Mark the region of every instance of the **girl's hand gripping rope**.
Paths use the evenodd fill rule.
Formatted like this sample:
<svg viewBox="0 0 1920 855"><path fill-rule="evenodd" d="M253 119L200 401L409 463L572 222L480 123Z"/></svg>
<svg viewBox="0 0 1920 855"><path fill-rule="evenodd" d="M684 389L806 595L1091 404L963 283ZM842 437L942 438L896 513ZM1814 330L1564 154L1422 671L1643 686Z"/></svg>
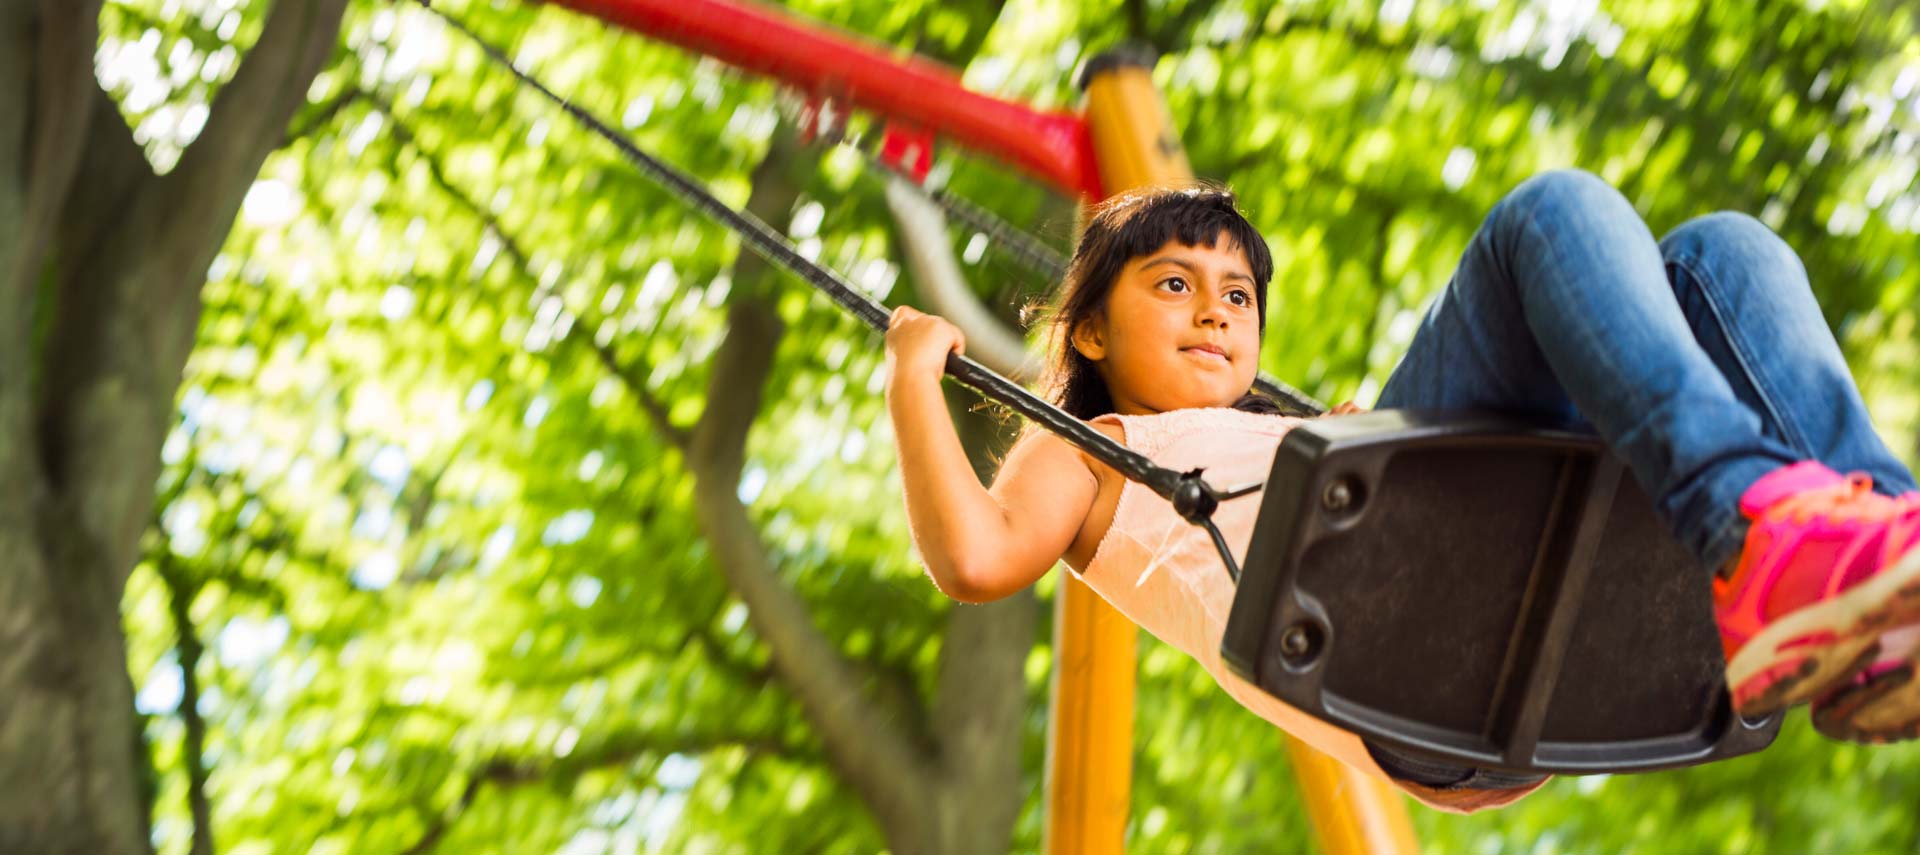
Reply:
<svg viewBox="0 0 1920 855"><path fill-rule="evenodd" d="M889 389L903 381L912 382L924 379L932 380L936 384L944 372L948 352L964 356L965 339L958 327L941 317L924 313L902 304L892 312L885 336L887 379Z"/></svg>

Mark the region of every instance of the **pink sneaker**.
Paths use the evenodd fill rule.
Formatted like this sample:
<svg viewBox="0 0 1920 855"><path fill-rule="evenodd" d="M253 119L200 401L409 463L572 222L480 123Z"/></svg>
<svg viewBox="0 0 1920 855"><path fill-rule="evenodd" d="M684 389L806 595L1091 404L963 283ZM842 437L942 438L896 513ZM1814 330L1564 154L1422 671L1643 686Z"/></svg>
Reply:
<svg viewBox="0 0 1920 855"><path fill-rule="evenodd" d="M1728 681L1738 713L1757 717L1808 700L1870 665L1882 631L1920 620L1920 495L1890 498L1871 492L1871 480L1861 474L1844 477L1811 460L1778 469L1761 478L1742 495L1740 511L1752 521L1745 545L1731 577L1714 580L1715 611L1728 664Z"/></svg>
<svg viewBox="0 0 1920 855"><path fill-rule="evenodd" d="M1819 732L1833 739L1875 744L1920 738L1920 680L1913 679L1920 654L1920 625L1911 625L1890 631L1880 636L1876 660L1866 669L1815 701L1812 707L1812 722Z"/></svg>

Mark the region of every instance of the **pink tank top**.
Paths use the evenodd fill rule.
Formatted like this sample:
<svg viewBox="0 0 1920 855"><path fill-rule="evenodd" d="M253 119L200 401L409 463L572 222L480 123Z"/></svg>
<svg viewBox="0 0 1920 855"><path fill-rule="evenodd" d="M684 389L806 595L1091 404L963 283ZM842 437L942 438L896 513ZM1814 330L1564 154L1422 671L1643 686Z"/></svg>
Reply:
<svg viewBox="0 0 1920 855"><path fill-rule="evenodd" d="M1374 776L1386 778L1357 736L1286 705L1228 670L1219 651L1236 589L1206 531L1181 519L1169 503L1139 483L1125 482L1110 525L1081 579L1145 631L1196 659L1233 698L1249 710L1320 751ZM1220 408L1197 408L1134 416L1107 413L1092 420L1122 426L1126 446L1175 471L1204 468L1203 478L1219 489L1266 479L1281 438L1302 419ZM1238 563L1243 565L1264 492L1258 492L1221 504L1212 517ZM1438 790L1393 781L1428 805L1460 813L1506 804L1533 790Z"/></svg>

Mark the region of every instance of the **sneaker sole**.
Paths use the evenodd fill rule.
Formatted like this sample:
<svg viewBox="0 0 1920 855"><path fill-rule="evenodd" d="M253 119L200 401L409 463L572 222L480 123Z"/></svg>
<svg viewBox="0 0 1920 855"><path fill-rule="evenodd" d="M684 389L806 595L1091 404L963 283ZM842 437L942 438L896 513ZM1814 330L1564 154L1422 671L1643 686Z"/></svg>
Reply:
<svg viewBox="0 0 1920 855"><path fill-rule="evenodd" d="M1835 684L1871 666L1880 632L1920 617L1920 548L1908 550L1893 566L1828 601L1799 609L1768 625L1737 652L1727 667L1728 685L1733 690L1735 707L1742 716L1759 717L1816 697Z"/></svg>
<svg viewBox="0 0 1920 855"><path fill-rule="evenodd" d="M1816 705L1812 715L1812 722L1818 732L1832 739L1870 744L1879 744L1920 738L1920 680L1914 680L1915 664L1910 662L1872 676L1863 683L1842 687Z"/></svg>

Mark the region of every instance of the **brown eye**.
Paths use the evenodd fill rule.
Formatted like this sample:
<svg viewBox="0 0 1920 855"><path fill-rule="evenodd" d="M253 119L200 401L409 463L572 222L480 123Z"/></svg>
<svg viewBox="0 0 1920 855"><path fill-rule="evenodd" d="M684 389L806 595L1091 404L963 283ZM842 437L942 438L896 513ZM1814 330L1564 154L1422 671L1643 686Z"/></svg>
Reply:
<svg viewBox="0 0 1920 855"><path fill-rule="evenodd" d="M1242 308L1254 306L1254 300L1252 295L1245 291L1240 290L1236 290L1229 293L1230 298L1237 297L1241 299L1235 304Z"/></svg>
<svg viewBox="0 0 1920 855"><path fill-rule="evenodd" d="M1163 280L1158 285L1165 286L1173 283L1177 283L1184 288L1188 285L1182 277L1170 277Z"/></svg>

